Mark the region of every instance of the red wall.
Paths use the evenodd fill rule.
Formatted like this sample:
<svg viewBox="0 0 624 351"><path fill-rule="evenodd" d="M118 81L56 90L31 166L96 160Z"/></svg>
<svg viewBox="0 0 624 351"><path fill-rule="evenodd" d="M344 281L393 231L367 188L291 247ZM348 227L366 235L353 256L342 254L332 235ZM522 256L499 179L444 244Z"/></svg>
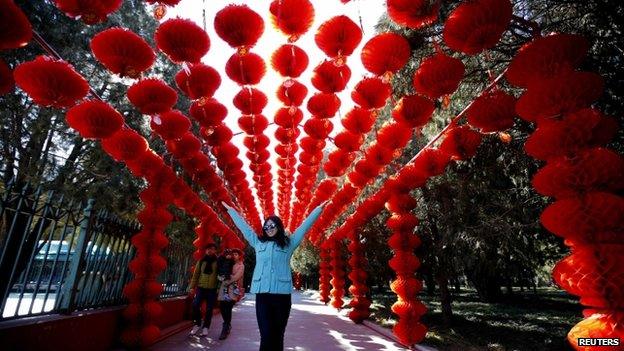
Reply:
<svg viewBox="0 0 624 351"><path fill-rule="evenodd" d="M29 351L33 350L42 351L50 350L75 351L87 350L92 351L105 351L117 346L118 336L123 325L123 318L121 314L123 307L115 307L89 311L77 312L71 315L54 315L24 318L0 323L0 351ZM158 324L163 329L184 321L189 308L189 302L186 296L162 300L163 312Z"/></svg>

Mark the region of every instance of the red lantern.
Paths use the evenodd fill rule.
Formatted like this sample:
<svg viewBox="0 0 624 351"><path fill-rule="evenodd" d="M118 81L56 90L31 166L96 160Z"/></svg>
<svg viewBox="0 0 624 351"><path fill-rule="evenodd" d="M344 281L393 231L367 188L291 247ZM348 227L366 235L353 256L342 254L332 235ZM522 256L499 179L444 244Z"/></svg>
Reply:
<svg viewBox="0 0 624 351"><path fill-rule="evenodd" d="M543 195L559 198L577 196L592 191L616 192L624 188L624 160L616 153L608 149L594 148L581 153L574 158L565 158L549 163L535 174L532 183L536 191Z"/></svg>
<svg viewBox="0 0 624 351"><path fill-rule="evenodd" d="M191 64L188 68L184 68L176 74L175 79L178 88L191 99L209 98L213 96L215 92L221 84L221 78L218 72L212 67L199 63L201 64Z"/></svg>
<svg viewBox="0 0 624 351"><path fill-rule="evenodd" d="M332 18L320 25L315 36L316 45L328 56L332 58L344 56L350 56L359 44L362 38L362 33L360 27L345 15L341 15Z"/></svg>
<svg viewBox="0 0 624 351"><path fill-rule="evenodd" d="M325 139L329 134L333 128L332 124L328 119L310 118L304 125L304 131L310 136L316 139Z"/></svg>
<svg viewBox="0 0 624 351"><path fill-rule="evenodd" d="M311 82L315 88L324 93L335 93L344 90L351 76L351 71L348 66L344 65L338 66L335 62L329 61L325 61L317 66L314 70Z"/></svg>
<svg viewBox="0 0 624 351"><path fill-rule="evenodd" d="M444 152L453 157L460 160L465 160L474 156L482 140L482 135L476 131L467 126L460 126L451 129L447 132L444 139L440 145L439 149Z"/></svg>
<svg viewBox="0 0 624 351"><path fill-rule="evenodd" d="M290 40L294 41L306 32L311 26L313 22L315 13L312 3L308 0L275 0L271 2L270 7L271 19L275 27L282 31L285 35L290 36Z"/></svg>
<svg viewBox="0 0 624 351"><path fill-rule="evenodd" d="M418 29L436 22L440 6L440 1L420 0L387 0L387 10L390 18L399 25L414 29Z"/></svg>
<svg viewBox="0 0 624 351"><path fill-rule="evenodd" d="M154 38L158 48L162 51L175 63L187 62L192 63L197 63L208 51L210 47L210 41L208 36L205 31L191 20L178 18L174 18L161 23L157 29Z"/></svg>
<svg viewBox="0 0 624 351"><path fill-rule="evenodd" d="M122 4L122 0L81 0L83 1L75 0L55 0L56 6L62 11L72 18L79 18L86 24L93 25L105 21L108 15L118 10Z"/></svg>
<svg viewBox="0 0 624 351"><path fill-rule="evenodd" d="M398 105L393 111L392 116L396 121L412 128L416 128L421 127L428 123L435 109L434 102L425 97L418 95L409 95L402 98Z"/></svg>
<svg viewBox="0 0 624 351"><path fill-rule="evenodd" d="M220 124L224 120L227 115L227 109L224 105L219 103L216 99L212 98L207 100L201 100L193 102L190 108L189 112L192 118L196 120L201 126L206 127L215 126Z"/></svg>
<svg viewBox="0 0 624 351"><path fill-rule="evenodd" d="M146 78L135 83L128 89L127 94L129 100L141 113L150 115L153 114L163 113L171 109L175 104L177 100L177 94L173 88L169 87L166 83L159 79L153 78Z"/></svg>
<svg viewBox="0 0 624 351"><path fill-rule="evenodd" d="M32 38L32 27L28 19L21 9L15 4L13 0L0 0L0 8L3 8L0 12L0 50L14 49L26 46Z"/></svg>
<svg viewBox="0 0 624 351"><path fill-rule="evenodd" d="M68 111L66 115L66 120L70 127L75 129L85 138L106 138L122 128L124 121L123 116L107 103L99 100L87 100L75 106Z"/></svg>
<svg viewBox="0 0 624 351"><path fill-rule="evenodd" d="M544 227L556 235L578 244L588 244L593 245L599 242L608 243L606 242L620 243L620 234L624 228L624 199L618 195L600 192L590 192L579 198L565 198L557 201L547 207L542 214L540 219Z"/></svg>
<svg viewBox="0 0 624 351"><path fill-rule="evenodd" d="M239 93L236 94L233 100L234 106L240 110L242 114L247 115L258 114L262 113L262 111L266 106L268 102L268 98L264 93L257 89L248 87L241 89Z"/></svg>
<svg viewBox="0 0 624 351"><path fill-rule="evenodd" d="M153 131L160 135L163 140L169 140L178 139L188 132L191 126L190 120L178 110L173 110L152 116L150 125Z"/></svg>
<svg viewBox="0 0 624 351"><path fill-rule="evenodd" d="M377 138L377 142L381 145L390 149L395 150L405 147L411 138L412 136L412 130L399 123L390 123L381 128L378 132Z"/></svg>
<svg viewBox="0 0 624 351"><path fill-rule="evenodd" d="M366 150L365 159L376 165L383 166L387 165L391 162L394 157L393 150L386 147L378 143L374 143Z"/></svg>
<svg viewBox="0 0 624 351"><path fill-rule="evenodd" d="M318 118L328 118L332 117L337 113L341 103L340 99L335 94L325 93L317 93L311 97L308 101L307 106L308 111L314 116Z"/></svg>
<svg viewBox="0 0 624 351"><path fill-rule="evenodd" d="M279 86L277 93L278 99L284 104L290 106L300 106L303 102L308 92L307 87L301 83L295 80L287 80Z"/></svg>
<svg viewBox="0 0 624 351"><path fill-rule="evenodd" d="M384 107L388 98L389 98L392 91L390 84L378 78L364 78L356 85L351 95L353 101L361 107L365 109L378 109Z"/></svg>
<svg viewBox="0 0 624 351"><path fill-rule="evenodd" d="M346 130L337 134L334 138L334 142L337 147L343 150L350 152L356 151L360 149L360 147L364 141L364 135L354 133Z"/></svg>
<svg viewBox="0 0 624 351"><path fill-rule="evenodd" d="M342 125L348 130L354 133L364 134L369 132L374 124L377 115L372 112L363 108L358 108L356 107L347 113L345 117L342 120Z"/></svg>
<svg viewBox="0 0 624 351"><path fill-rule="evenodd" d="M558 33L538 38L524 45L515 55L506 72L506 77L509 83L526 88L534 82L544 79L552 78L563 74L567 74L575 70L579 66L586 56L589 48L589 43L585 38L579 35Z"/></svg>
<svg viewBox="0 0 624 351"><path fill-rule="evenodd" d="M308 66L309 60L308 56L304 50L295 45L287 44L279 47L273 54L271 58L271 62L273 69L282 75L282 76L295 78L300 76Z"/></svg>
<svg viewBox="0 0 624 351"><path fill-rule="evenodd" d="M445 95L452 94L457 88L464 74L464 65L461 60L448 56L443 53L438 53L423 60L414 75L413 80L414 89L419 93L429 97L432 99L437 99Z"/></svg>
<svg viewBox="0 0 624 351"><path fill-rule="evenodd" d="M132 161L142 156L148 149L148 145L147 140L135 131L131 129L121 129L108 138L102 140L102 147L111 157L117 161Z"/></svg>
<svg viewBox="0 0 624 351"><path fill-rule="evenodd" d="M244 116L240 117L238 121L239 127L246 133L251 135L260 134L267 128L269 123L266 117L262 115L258 114L259 115L254 115Z"/></svg>
<svg viewBox="0 0 624 351"><path fill-rule="evenodd" d="M230 57L226 64L225 71L229 78L240 85L255 85L259 83L266 73L266 67L263 59L259 55L252 53L248 53L244 55L237 53Z"/></svg>
<svg viewBox="0 0 624 351"><path fill-rule="evenodd" d="M217 13L214 20L214 25L217 35L232 47L250 47L256 44L264 30L264 22L261 16L251 9L246 5L228 5Z"/></svg>
<svg viewBox="0 0 624 351"><path fill-rule="evenodd" d="M569 332L567 337L571 346L580 351L592 351L597 350L600 346L579 346L579 338L615 338L619 340L624 340L624 315L620 312L613 312L607 313L599 312L592 314L574 326ZM605 346L604 349L613 348L613 346Z"/></svg>
<svg viewBox="0 0 624 351"><path fill-rule="evenodd" d="M613 139L618 128L618 123L612 118L604 117L600 111L589 108L587 108L565 116L562 121L549 121L541 124L531 136L527 140L525 144L525 149L528 155L541 160L545 161L563 156L572 157L581 150L587 148L605 145Z"/></svg>
<svg viewBox="0 0 624 351"><path fill-rule="evenodd" d="M133 175L137 177L143 177L150 181L165 168L164 162L161 157L151 150L146 150L148 151L142 153L139 157L127 162L126 165Z"/></svg>
<svg viewBox="0 0 624 351"><path fill-rule="evenodd" d="M303 119L303 114L301 110L297 108L287 107L278 109L276 113L274 119L275 124L281 127L286 128L295 128Z"/></svg>
<svg viewBox="0 0 624 351"><path fill-rule="evenodd" d="M200 130L200 133L209 145L213 146L217 146L222 145L230 141L233 135L232 131L225 124L221 124L214 127L204 128L203 126Z"/></svg>
<svg viewBox="0 0 624 351"><path fill-rule="evenodd" d="M474 55L492 47L499 41L503 33L508 27L512 17L512 3L508 0L476 0L462 3L452 12L445 23L443 35L444 40L450 49L470 55Z"/></svg>
<svg viewBox="0 0 624 351"><path fill-rule="evenodd" d="M383 33L377 35L369 40L364 46L361 53L361 58L363 66L370 72L376 75L383 75L389 72L394 73L402 68L408 61L411 55L411 49L409 44L403 36L393 33Z"/></svg>
<svg viewBox="0 0 624 351"><path fill-rule="evenodd" d="M22 63L15 68L13 74L16 85L26 92L33 100L36 103L43 106L50 106L58 108L69 107L73 106L77 101L83 99L89 91L89 83L67 63L62 61L43 56L39 56L35 60Z"/></svg>
<svg viewBox="0 0 624 351"><path fill-rule="evenodd" d="M601 76L597 74L588 72L574 72L549 79L544 79L535 84L530 86L517 102L516 109L519 116L524 119L531 122L538 122L544 119L558 118L562 114L573 112L588 106L600 97L604 89L604 82Z"/></svg>
<svg viewBox="0 0 624 351"><path fill-rule="evenodd" d="M91 39L90 46L94 56L101 63L110 71L121 76L127 76L133 78L138 78L141 74L152 66L156 58L156 56L149 44L141 37L130 30L122 28L110 28L97 34Z"/></svg>
<svg viewBox="0 0 624 351"><path fill-rule="evenodd" d="M8 93L13 91L15 84L12 71L8 65L0 57L0 96Z"/></svg>
<svg viewBox="0 0 624 351"><path fill-rule="evenodd" d="M499 90L486 93L475 99L465 113L468 123L473 126L480 129L485 133L490 132L503 131L513 126L514 122L516 99L512 96L507 94Z"/></svg>

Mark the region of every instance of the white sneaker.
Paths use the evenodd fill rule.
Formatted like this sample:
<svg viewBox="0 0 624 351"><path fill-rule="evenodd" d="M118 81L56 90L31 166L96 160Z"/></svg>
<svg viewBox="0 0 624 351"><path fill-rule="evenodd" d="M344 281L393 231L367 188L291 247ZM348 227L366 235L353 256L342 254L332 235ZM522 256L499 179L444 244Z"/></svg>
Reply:
<svg viewBox="0 0 624 351"><path fill-rule="evenodd" d="M201 336L204 337L208 336L208 328L203 328L202 331Z"/></svg>
<svg viewBox="0 0 624 351"><path fill-rule="evenodd" d="M194 325L191 330L189 334L192 336L197 334L200 329L201 329L200 326Z"/></svg>

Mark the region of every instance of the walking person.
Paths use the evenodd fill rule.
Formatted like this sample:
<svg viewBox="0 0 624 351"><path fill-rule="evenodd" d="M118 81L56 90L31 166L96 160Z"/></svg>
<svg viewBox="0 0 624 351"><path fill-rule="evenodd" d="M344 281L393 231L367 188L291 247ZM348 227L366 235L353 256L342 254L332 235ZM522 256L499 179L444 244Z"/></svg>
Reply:
<svg viewBox="0 0 624 351"><path fill-rule="evenodd" d="M219 307L223 318L223 325L219 340L223 340L227 338L231 330L232 311L234 304L241 299L243 290L242 282L244 273L244 268L242 251L236 248L230 250L230 256L233 262L230 274L222 280L218 294Z"/></svg>
<svg viewBox="0 0 624 351"><path fill-rule="evenodd" d="M191 293L195 295L192 306L192 316L194 325L190 333L191 336L196 335L201 331L201 336L207 336L211 321L213 312L217 299L217 246L213 243L205 245L205 254L203 258L196 263L190 284ZM204 301L206 302L205 316L201 317L201 306Z"/></svg>
<svg viewBox="0 0 624 351"><path fill-rule="evenodd" d="M313 210L305 221L295 231L291 237L287 235L280 217L274 216L267 218L263 226L262 235L258 236L237 211L223 201L224 206L235 224L243 234L245 238L254 249L256 254L256 260L250 292L256 295L256 315L261 338L260 351L276 351L283 350L284 344L284 335L291 309L292 275L290 264L290 260L294 251L298 246L308 231L317 220L324 205L319 206Z"/></svg>

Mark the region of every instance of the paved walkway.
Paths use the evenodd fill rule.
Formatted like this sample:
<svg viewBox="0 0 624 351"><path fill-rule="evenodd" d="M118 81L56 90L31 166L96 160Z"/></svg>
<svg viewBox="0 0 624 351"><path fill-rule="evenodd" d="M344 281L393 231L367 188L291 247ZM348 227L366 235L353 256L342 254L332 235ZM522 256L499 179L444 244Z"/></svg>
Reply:
<svg viewBox="0 0 624 351"><path fill-rule="evenodd" d="M341 315L333 308L322 304L309 293L297 293L292 295L293 303L290 317L286 331L285 344L285 350L303 351L362 350L388 351L399 350L406 350L397 343L377 331L363 325L357 325L347 318ZM156 351L197 350L217 350L258 351L260 338L255 315L254 294L248 294L245 299L234 308L232 326L232 332L229 338L222 341L218 340L222 322L221 315L213 316L212 326L208 338L188 337L189 330L182 331L154 345L151 349Z"/></svg>

